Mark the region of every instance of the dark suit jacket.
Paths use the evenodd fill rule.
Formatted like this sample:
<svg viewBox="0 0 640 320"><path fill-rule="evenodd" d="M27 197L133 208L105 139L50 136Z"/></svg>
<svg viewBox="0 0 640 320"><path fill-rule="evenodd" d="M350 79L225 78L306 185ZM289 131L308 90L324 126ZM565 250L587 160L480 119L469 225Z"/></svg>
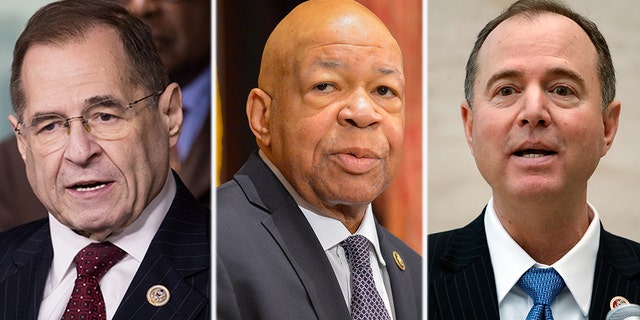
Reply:
<svg viewBox="0 0 640 320"><path fill-rule="evenodd" d="M147 252L113 319L117 320L130 319L210 319L209 293L210 289L210 211L199 204L176 175L177 189L176 196L165 218L153 239ZM47 276L52 260L53 252L48 219L41 219L0 234L0 319L23 319L36 320ZM154 307L146 301L146 292L152 285L161 284L168 288L170 293L170 300L164 307Z"/></svg>
<svg viewBox="0 0 640 320"><path fill-rule="evenodd" d="M330 320L351 319L349 312L332 268L314 232L294 200L262 160L254 153L232 180L219 187L217 193L217 281L218 319L325 319ZM388 270L397 320L421 319L421 257L379 225L377 226L381 248ZM396 250L405 261L406 271L400 270L391 255Z"/></svg>
<svg viewBox="0 0 640 320"><path fill-rule="evenodd" d="M484 225L484 212L468 225L460 229L429 235L428 240L428 288L429 292L428 311L429 319L499 319L499 313L494 275L489 252ZM640 244L614 235L604 230L601 225L600 243L597 256L589 318L603 320L609 310L609 300L618 295L626 297L631 303L640 303Z"/></svg>

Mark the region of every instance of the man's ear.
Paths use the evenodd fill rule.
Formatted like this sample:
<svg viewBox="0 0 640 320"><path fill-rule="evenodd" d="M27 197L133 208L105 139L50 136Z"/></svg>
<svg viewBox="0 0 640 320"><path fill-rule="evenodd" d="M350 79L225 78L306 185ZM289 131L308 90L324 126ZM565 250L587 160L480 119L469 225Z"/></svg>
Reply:
<svg viewBox="0 0 640 320"><path fill-rule="evenodd" d="M465 135L467 142L473 156L473 149L472 142L473 138L472 134L473 124L473 111L471 107L465 99L460 106L461 114Z"/></svg>
<svg viewBox="0 0 640 320"><path fill-rule="evenodd" d="M608 151L612 145L618 128L619 118L621 107L621 103L617 100L613 100L608 106L606 110L603 113L604 140L603 150L601 156L605 156Z"/></svg>
<svg viewBox="0 0 640 320"><path fill-rule="evenodd" d="M20 137L18 133L18 131L14 130L14 134L17 141L18 148L22 158L24 162L25 160L26 162L26 150L27 146L25 145L23 141ZM13 115L9 115L8 118L12 128L17 128L19 120Z"/></svg>
<svg viewBox="0 0 640 320"><path fill-rule="evenodd" d="M270 115L272 103L272 98L264 91L258 88L255 88L251 90L247 99L246 112L250 127L256 138L258 144L261 148L264 147L268 148L270 145L271 136L270 125Z"/></svg>
<svg viewBox="0 0 640 320"><path fill-rule="evenodd" d="M180 134L183 122L182 97L181 90L178 84L176 82L169 84L159 98L158 106L160 115L165 119L165 124L168 130L170 147L176 146Z"/></svg>

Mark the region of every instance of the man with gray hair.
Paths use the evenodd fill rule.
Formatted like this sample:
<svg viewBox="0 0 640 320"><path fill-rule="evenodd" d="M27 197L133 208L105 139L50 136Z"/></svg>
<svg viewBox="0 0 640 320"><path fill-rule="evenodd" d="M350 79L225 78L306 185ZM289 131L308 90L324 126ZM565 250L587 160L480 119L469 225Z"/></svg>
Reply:
<svg viewBox="0 0 640 320"><path fill-rule="evenodd" d="M0 233L0 314L7 319L209 319L210 261L210 210L200 205L170 167L170 148L177 142L182 126L182 103L180 86L170 82L152 40L149 28L118 5L99 0L64 0L46 5L33 15L15 44L11 83L11 93L14 114L9 117L31 187L48 212L49 217Z"/></svg>

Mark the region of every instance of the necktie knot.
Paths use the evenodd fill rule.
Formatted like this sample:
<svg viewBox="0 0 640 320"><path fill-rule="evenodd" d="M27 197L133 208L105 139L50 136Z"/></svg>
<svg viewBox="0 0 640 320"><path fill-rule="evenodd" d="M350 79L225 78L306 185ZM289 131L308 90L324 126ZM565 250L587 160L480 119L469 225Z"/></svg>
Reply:
<svg viewBox="0 0 640 320"><path fill-rule="evenodd" d="M361 269L370 267L369 242L367 238L361 235L353 235L342 241L340 244L345 250L346 257L349 263L351 268Z"/></svg>
<svg viewBox="0 0 640 320"><path fill-rule="evenodd" d="M532 268L525 272L517 283L534 301L534 305L528 315L526 320L533 319L542 319L553 320L550 307L551 303L559 294L565 286L565 283L561 276L552 268Z"/></svg>
<svg viewBox="0 0 640 320"><path fill-rule="evenodd" d="M102 243L92 243L80 250L74 258L78 275L88 276L94 278L99 281L109 269L123 258L127 254L123 250L109 242L104 242Z"/></svg>

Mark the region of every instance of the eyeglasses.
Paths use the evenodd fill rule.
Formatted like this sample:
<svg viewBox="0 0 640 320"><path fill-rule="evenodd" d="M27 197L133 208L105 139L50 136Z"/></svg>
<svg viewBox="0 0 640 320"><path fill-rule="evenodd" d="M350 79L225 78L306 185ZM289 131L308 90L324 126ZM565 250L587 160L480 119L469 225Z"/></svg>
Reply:
<svg viewBox="0 0 640 320"><path fill-rule="evenodd" d="M135 115L132 111L134 105L149 98L161 95L163 91L158 91L125 105L115 99L106 99L92 104L83 110L83 115L66 118L59 114L46 114L35 116L28 125L20 120L14 129L30 149L44 154L48 154L58 150L66 145L70 131L70 122L77 120L81 121L86 131L96 138L102 140L116 140L121 139L128 135L131 121Z"/></svg>

